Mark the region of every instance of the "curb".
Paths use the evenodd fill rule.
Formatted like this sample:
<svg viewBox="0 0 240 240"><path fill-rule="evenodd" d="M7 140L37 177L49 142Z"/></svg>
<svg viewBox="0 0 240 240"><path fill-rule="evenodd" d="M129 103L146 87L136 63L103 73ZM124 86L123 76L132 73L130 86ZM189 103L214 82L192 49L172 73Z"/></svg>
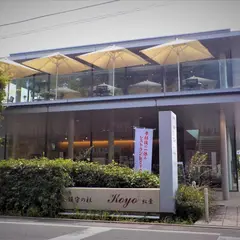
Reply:
<svg viewBox="0 0 240 240"><path fill-rule="evenodd" d="M181 224L177 224L161 223L142 222L124 221L97 220L85 219L62 218L58 218L32 217L13 216L7 216L5 215L1 216L0 214L0 219L10 219L23 220L44 221L42 220L53 221L57 221L62 222L66 221L71 222L79 222L83 223L85 222L98 223L102 223L121 224L126 224L147 225L159 225L168 226L185 227L187 226L194 227L194 225Z"/></svg>
<svg viewBox="0 0 240 240"><path fill-rule="evenodd" d="M201 228L216 229L224 229L228 230L226 229L233 230L239 230L240 232L240 227L236 226L237 227L233 226L226 226L212 225L199 225L195 224L197 225L192 225L193 227L195 226L197 228Z"/></svg>
<svg viewBox="0 0 240 240"><path fill-rule="evenodd" d="M85 223L83 222L90 223L104 223L119 224L123 224L127 225L128 224L143 225L168 227L172 227L191 228L212 229L239 230L240 232L240 227L228 226L230 227L225 226L211 225L196 225L178 224L158 223L139 222L123 221L115 221L97 220L79 219L59 218L49 218L35 217L31 217L5 216L1 216L0 214L0 218L5 219L27 220L32 220L39 221L43 220L54 221L65 222L63 221L72 222L78 222Z"/></svg>

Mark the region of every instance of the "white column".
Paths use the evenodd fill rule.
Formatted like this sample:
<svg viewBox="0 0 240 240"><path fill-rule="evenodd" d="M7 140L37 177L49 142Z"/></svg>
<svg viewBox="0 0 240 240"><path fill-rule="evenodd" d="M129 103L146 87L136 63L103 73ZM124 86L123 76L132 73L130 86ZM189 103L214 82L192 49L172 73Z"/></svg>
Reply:
<svg viewBox="0 0 240 240"><path fill-rule="evenodd" d="M240 150L240 103L235 103L234 105L235 121L236 141L236 149L239 150Z"/></svg>
<svg viewBox="0 0 240 240"><path fill-rule="evenodd" d="M237 159L237 163L239 166L240 162L239 160L240 158L240 153L239 155L240 149L240 103L236 103L234 104L235 126L235 133L236 143ZM238 191L240 191L240 176L238 176Z"/></svg>
<svg viewBox="0 0 240 240"><path fill-rule="evenodd" d="M106 163L111 163L114 158L114 111L111 111L110 113L109 124L108 141L108 160L107 158L108 162Z"/></svg>
<svg viewBox="0 0 240 240"><path fill-rule="evenodd" d="M74 139L75 133L74 135L75 129L75 125L74 112L72 112L69 114L68 131L68 157L69 159L73 159L74 155Z"/></svg>
<svg viewBox="0 0 240 240"><path fill-rule="evenodd" d="M228 173L229 175L228 162L228 153L227 148L228 146L227 141L226 122L225 114L222 108L220 111L220 143L221 141L220 149L221 159L222 177L222 184L223 200L228 200L229 198L229 180Z"/></svg>
<svg viewBox="0 0 240 240"><path fill-rule="evenodd" d="M175 198L176 192L178 188L178 168L177 161L178 163L177 157L178 159L177 152L177 125L176 116L173 112L168 111L159 112L159 145L160 177L160 213L175 213Z"/></svg>
<svg viewBox="0 0 240 240"><path fill-rule="evenodd" d="M231 138L229 130L227 128L227 144L228 160L228 170L229 186L229 190L233 190L233 186L232 171L232 149Z"/></svg>

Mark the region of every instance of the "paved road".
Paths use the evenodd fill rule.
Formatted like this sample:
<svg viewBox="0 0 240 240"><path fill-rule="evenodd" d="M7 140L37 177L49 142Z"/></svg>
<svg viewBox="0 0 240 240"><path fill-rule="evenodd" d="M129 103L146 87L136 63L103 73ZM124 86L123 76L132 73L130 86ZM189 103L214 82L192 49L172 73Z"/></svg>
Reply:
<svg viewBox="0 0 240 240"><path fill-rule="evenodd" d="M226 229L206 228L186 227L164 226L140 224L130 224L98 223L60 220L28 219L0 218L0 240L80 240L84 239L91 240L240 240L240 229Z"/></svg>

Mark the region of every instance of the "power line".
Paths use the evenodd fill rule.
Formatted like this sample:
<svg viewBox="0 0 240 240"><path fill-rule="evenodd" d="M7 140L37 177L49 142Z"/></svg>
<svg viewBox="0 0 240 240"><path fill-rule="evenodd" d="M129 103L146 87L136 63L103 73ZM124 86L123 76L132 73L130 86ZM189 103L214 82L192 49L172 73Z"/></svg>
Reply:
<svg viewBox="0 0 240 240"><path fill-rule="evenodd" d="M0 27L11 26L9 25L14 25L27 22L44 18L52 16L60 15L61 14L65 14L71 12L77 11L94 7L96 7L112 3L120 1L121 0L111 0L113 1L109 1L96 4L86 6L64 11L52 13L51 14L47 14L35 17L22 20L12 22L3 24L0 24Z"/></svg>
<svg viewBox="0 0 240 240"><path fill-rule="evenodd" d="M150 9L150 8L170 5L172 4L153 4L146 7L133 9L128 11L120 11L115 13L102 15L99 16L86 19L83 19L75 21L59 24L48 27L41 28L39 29L31 30L23 32L19 32L7 35L0 37L0 39L7 39L16 37L21 36L23 36L35 33L51 30L55 30L57 28L66 27L64 26L75 24L75 25L80 24L88 23L93 22L99 20L103 20L109 18L113 18L117 16L127 15L128 14L136 12L143 11Z"/></svg>

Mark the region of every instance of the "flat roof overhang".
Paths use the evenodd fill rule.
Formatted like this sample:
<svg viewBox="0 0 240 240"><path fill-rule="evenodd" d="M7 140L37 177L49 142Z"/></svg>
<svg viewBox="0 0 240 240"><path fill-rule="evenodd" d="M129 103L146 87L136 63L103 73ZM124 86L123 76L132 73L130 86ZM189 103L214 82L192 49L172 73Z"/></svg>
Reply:
<svg viewBox="0 0 240 240"><path fill-rule="evenodd" d="M177 38L181 38L201 40L220 39L218 38L235 37L240 36L240 31L232 31L229 29L221 29L223 30L210 31L204 32L190 33L175 35L158 37L139 39L130 40L124 41L120 41L104 43L88 45L68 47L55 49L47 49L38 51L26 52L10 54L10 59L17 61L22 61L30 59L42 57L49 54L57 52L61 52L63 54L68 55L72 55L95 51L101 49L110 45L119 45L126 48L134 48L138 47L142 48L155 45L162 44Z"/></svg>
<svg viewBox="0 0 240 240"><path fill-rule="evenodd" d="M5 105L6 107L5 114L13 114L36 113L58 112L81 111L120 109L132 108L155 107L180 106L183 105L211 104L219 104L240 102L240 89L218 89L220 90L196 91L186 92L164 93L154 94L122 96L106 97L97 97L86 99L73 99L53 101L32 102L26 103L18 103Z"/></svg>

